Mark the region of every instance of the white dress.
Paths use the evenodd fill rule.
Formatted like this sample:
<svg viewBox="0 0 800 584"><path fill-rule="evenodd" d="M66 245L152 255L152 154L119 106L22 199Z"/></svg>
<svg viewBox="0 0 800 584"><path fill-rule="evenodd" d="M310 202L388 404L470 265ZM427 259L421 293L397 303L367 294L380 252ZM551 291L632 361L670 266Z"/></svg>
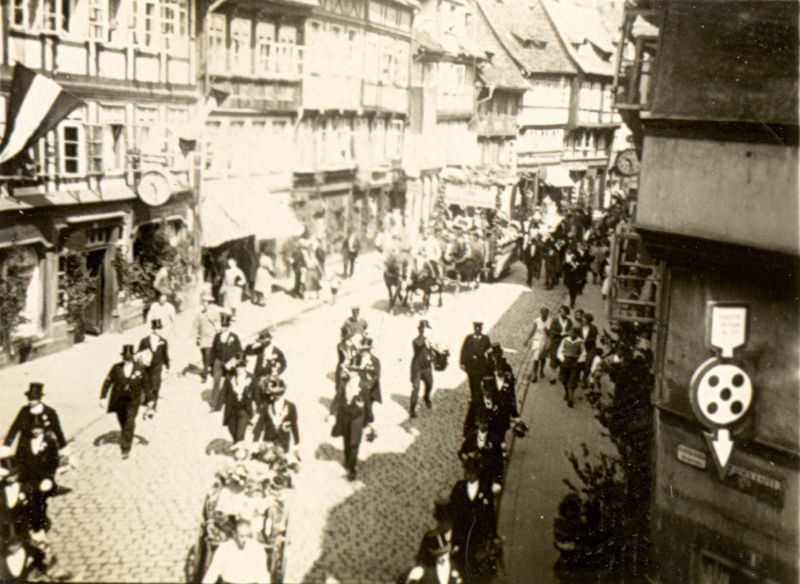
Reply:
<svg viewBox="0 0 800 584"><path fill-rule="evenodd" d="M551 321L550 319L544 321L540 315L535 321L536 330L532 338L531 345L534 360L538 360L544 357L546 353L548 337L547 336L547 329Z"/></svg>
<svg viewBox="0 0 800 584"><path fill-rule="evenodd" d="M255 282L254 291L263 295L264 298L268 297L272 290L274 267L272 260L268 255L261 255L259 259L259 268L257 269Z"/></svg>
<svg viewBox="0 0 800 584"><path fill-rule="evenodd" d="M246 284L246 279L241 269L237 267L225 269L223 286L224 294L224 307L227 309L236 309L241 305L242 299L243 289Z"/></svg>

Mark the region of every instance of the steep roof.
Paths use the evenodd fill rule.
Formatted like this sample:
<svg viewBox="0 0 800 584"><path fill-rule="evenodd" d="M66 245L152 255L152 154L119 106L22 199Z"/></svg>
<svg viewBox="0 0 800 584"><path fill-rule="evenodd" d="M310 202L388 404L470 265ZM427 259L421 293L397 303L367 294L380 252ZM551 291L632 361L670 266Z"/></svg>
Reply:
<svg viewBox="0 0 800 584"><path fill-rule="evenodd" d="M505 48L496 36L484 13L480 10L475 24L477 42L488 55L488 60L480 65L479 70L480 77L486 84L500 88L525 90L530 87L521 73L519 67L509 55Z"/></svg>
<svg viewBox="0 0 800 584"><path fill-rule="evenodd" d="M612 77L614 73L612 63L614 47L610 33L604 26L601 15L594 6L579 4L573 0L539 0L561 39L570 57L584 73Z"/></svg>
<svg viewBox="0 0 800 584"><path fill-rule="evenodd" d="M575 74L577 69L568 54L547 14L539 0L476 0L479 8L499 40L513 59L525 74Z"/></svg>

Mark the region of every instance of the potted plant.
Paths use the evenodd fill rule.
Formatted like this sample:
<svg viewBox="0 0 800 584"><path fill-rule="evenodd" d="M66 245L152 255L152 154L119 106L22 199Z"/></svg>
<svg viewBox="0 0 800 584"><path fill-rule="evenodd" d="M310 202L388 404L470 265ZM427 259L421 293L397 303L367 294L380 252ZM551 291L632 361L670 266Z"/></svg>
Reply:
<svg viewBox="0 0 800 584"><path fill-rule="evenodd" d="M85 308L94 300L96 293L96 280L92 276L87 266L86 256L83 252L69 255L66 259L65 280L62 290L65 299L66 319L72 329L76 343L83 342L85 335Z"/></svg>

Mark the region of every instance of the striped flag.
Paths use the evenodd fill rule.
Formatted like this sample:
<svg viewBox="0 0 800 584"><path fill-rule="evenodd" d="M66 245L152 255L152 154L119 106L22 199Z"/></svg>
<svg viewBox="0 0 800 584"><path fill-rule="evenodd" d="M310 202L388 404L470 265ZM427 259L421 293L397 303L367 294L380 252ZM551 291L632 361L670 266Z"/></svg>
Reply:
<svg viewBox="0 0 800 584"><path fill-rule="evenodd" d="M67 93L52 79L36 72L16 62L6 120L6 130L0 145L0 164L8 162L25 150L27 146L45 134L77 107L83 104L81 100Z"/></svg>

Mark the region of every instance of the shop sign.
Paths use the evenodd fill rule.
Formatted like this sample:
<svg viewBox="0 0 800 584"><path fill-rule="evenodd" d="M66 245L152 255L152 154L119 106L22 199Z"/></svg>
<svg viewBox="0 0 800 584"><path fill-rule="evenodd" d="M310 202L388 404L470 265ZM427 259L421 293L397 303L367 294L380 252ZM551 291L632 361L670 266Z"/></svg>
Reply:
<svg viewBox="0 0 800 584"><path fill-rule="evenodd" d="M783 508L784 490L782 481L755 471L736 465L731 464L727 476L723 479L723 483L743 493L754 497L768 504L777 508Z"/></svg>
<svg viewBox="0 0 800 584"><path fill-rule="evenodd" d="M707 307L706 334L707 345L717 354L700 365L695 371L690 382L689 395L692 408L698 420L709 430L704 436L721 478L725 478L734 446L732 434L742 426L742 422L749 413L754 397L754 389L749 374L734 360L734 351L747 343L747 331L748 307L743 304L710 302Z"/></svg>
<svg viewBox="0 0 800 584"><path fill-rule="evenodd" d="M707 458L704 452L683 445L679 445L676 454L678 461L693 467L703 470L705 470L707 466Z"/></svg>

